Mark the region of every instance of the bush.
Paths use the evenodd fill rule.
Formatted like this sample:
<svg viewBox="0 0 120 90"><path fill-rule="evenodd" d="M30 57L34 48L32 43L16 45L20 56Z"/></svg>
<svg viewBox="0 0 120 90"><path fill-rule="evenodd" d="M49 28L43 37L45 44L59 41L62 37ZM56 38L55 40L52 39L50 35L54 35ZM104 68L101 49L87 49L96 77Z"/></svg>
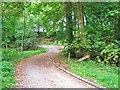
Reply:
<svg viewBox="0 0 120 90"><path fill-rule="evenodd" d="M10 50L12 49L3 49L2 57L2 61L10 61L14 56L18 54L18 52L14 49Z"/></svg>
<svg viewBox="0 0 120 90"><path fill-rule="evenodd" d="M2 88L9 88L7 87L11 88L15 87L15 80L14 73L15 75L15 70L12 64L13 63L11 63L7 61L0 62L2 63L2 64L0 68L2 71L2 76L1 74L0 78L2 78Z"/></svg>
<svg viewBox="0 0 120 90"><path fill-rule="evenodd" d="M103 62L108 63L119 65L118 59L120 58L119 56L120 54L120 49L117 47L118 46L113 43L109 43L111 44L106 45L103 49L100 54L101 57L105 57L104 58Z"/></svg>
<svg viewBox="0 0 120 90"><path fill-rule="evenodd" d="M14 67L18 61L19 62L21 59L32 56L33 55L43 53L47 51L46 49L42 48L38 49L40 50L37 50L33 51L35 50L28 51L18 52L14 49L3 49L3 53L2 58L3 59L1 63L0 61L0 70L2 70L2 73L0 73L0 81L2 81L2 85L0 82L0 89L3 88L14 88L15 86L15 71Z"/></svg>
<svg viewBox="0 0 120 90"><path fill-rule="evenodd" d="M90 44L90 40L81 40L81 38L77 37L76 36L73 42L72 40L72 43L66 45L65 51L64 49L63 52L65 55L68 55L69 52L71 55L71 57L76 58L80 58L87 54L88 50L89 52L91 48L90 46L91 42Z"/></svg>
<svg viewBox="0 0 120 90"><path fill-rule="evenodd" d="M86 38L86 40L83 40L78 37L75 37L74 41L71 43L66 45L65 49L63 50L63 54L66 56L68 56L69 52L70 53L72 58L76 58L78 59L86 55L87 54L91 55L90 56L90 59L95 61L99 63L103 63L116 64L118 67L120 63L119 61L120 57L120 52L119 45L118 41L108 42L110 43L100 40L94 40L94 42L92 42L92 40Z"/></svg>

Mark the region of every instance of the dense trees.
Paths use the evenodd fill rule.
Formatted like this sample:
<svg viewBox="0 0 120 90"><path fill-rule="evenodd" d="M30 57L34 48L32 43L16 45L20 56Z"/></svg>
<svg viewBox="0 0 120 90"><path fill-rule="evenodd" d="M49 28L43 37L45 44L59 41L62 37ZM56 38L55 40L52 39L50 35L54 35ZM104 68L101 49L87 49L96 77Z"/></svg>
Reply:
<svg viewBox="0 0 120 90"><path fill-rule="evenodd" d="M28 45L32 45L34 42L33 38L29 39L30 37L34 36L33 25L31 21L31 17L29 15L29 11L28 13L26 9L27 5L26 3L19 3L15 2L17 3L3 3L3 11L2 24L3 36L2 34L3 38L2 37L3 41L2 43L4 47L5 45L7 49L8 47L15 48L20 48L22 51L22 49L27 47ZM10 9L13 8L15 9Z"/></svg>
<svg viewBox="0 0 120 90"><path fill-rule="evenodd" d="M84 56L87 54L89 54L91 59L94 60L96 60L98 62L110 63L114 63L118 64L119 56L119 39L116 38L119 37L117 33L117 36L115 33L117 32L118 34L117 30L119 31L117 24L118 26L119 24L118 17L120 13L119 8L119 4L117 3L84 3L80 5L80 3L76 3L77 8L79 5L79 8L77 12L77 19L78 23L77 24L82 27L76 28L75 29L79 32L75 34L74 36L73 43L72 41L71 45L67 46L66 52L70 52L72 49L72 53L75 53L75 56L73 55L70 56L79 58ZM83 14L82 12L83 10Z"/></svg>
<svg viewBox="0 0 120 90"><path fill-rule="evenodd" d="M86 13L86 17L90 17L91 18L87 18L87 20L88 24L86 25L87 31L87 37L90 41L91 45L90 52L91 52L91 56L94 58L95 57L99 62L103 61L107 63L108 62L118 62L119 58L118 55L119 57L119 48L118 50L119 43L119 39L118 41L116 40L116 36L115 33L117 28L118 30L118 26L115 25L118 25L118 21L117 14L118 16L120 12L118 8L119 8L119 7L118 3L94 3L94 4L92 7L91 4L87 3L86 4L86 8L85 6ZM87 12L89 11L88 10L93 12L91 13L92 12ZM94 54L92 53L96 53L96 55ZM116 41L118 42L117 44ZM97 12L96 10L97 8ZM104 51L104 55L103 53Z"/></svg>
<svg viewBox="0 0 120 90"><path fill-rule="evenodd" d="M107 87L116 87L118 86L116 82L119 79L117 74L118 68L120 61L120 7L120 3L116 2L50 2L1 2L2 8L2 19L0 15L2 26L2 33L0 30L0 36L2 36L2 44L3 49L2 56L2 60L0 63L0 69L2 70L2 74L0 71L0 80L2 81L2 85L0 85L0 88L11 88L15 87L15 74L14 65L18 62L23 58L46 51L46 50L42 49L33 51L25 51L33 48L38 44L47 44L46 41L51 41L55 40L54 44L63 44L65 47L63 51L63 54L70 57L79 59L87 55L91 57L87 59L95 61L87 61L78 63L78 62L74 63L71 59L70 63L72 67L73 71L77 72L78 75L90 77L90 81L93 77L94 78L99 81L106 83ZM117 65L112 67L111 64ZM110 64L109 68L106 64ZM65 1L71 1L67 0Z"/></svg>
<svg viewBox="0 0 120 90"><path fill-rule="evenodd" d="M40 43L45 40L45 38L53 37L55 39L59 41L65 42L67 43L66 47L64 51L66 55L71 54L71 57L80 58L86 55L87 54L89 54L91 59L98 61L96 62L114 63L118 63L119 55L119 50L118 48L120 44L119 29L120 20L120 16L119 3L115 2L114 3L106 2L108 3L101 2L97 3L93 2L89 3L77 2L71 3L73 2L56 2L52 3L44 2L40 3L32 2L6 2L2 3L3 10L2 17L2 28L3 32L2 39L3 39L2 46L8 48L16 48L21 50L29 49L29 48L34 46L36 42Z"/></svg>

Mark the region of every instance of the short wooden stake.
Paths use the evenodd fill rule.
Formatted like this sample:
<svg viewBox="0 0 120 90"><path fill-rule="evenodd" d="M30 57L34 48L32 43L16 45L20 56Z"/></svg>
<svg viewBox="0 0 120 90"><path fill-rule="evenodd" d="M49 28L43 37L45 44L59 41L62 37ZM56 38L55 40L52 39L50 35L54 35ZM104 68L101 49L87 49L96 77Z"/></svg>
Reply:
<svg viewBox="0 0 120 90"><path fill-rule="evenodd" d="M68 63L70 59L70 52L68 55Z"/></svg>

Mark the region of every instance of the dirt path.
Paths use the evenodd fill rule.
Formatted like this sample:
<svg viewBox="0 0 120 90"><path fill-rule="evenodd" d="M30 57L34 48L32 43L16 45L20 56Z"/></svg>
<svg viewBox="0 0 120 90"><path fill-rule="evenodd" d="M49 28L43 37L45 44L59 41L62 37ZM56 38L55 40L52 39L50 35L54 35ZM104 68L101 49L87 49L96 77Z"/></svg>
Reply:
<svg viewBox="0 0 120 90"><path fill-rule="evenodd" d="M49 50L47 53L35 55L31 57L26 59L27 60L24 60L16 65L16 78L17 84L16 84L18 88L93 88L93 87L73 77L58 69L52 64L51 63L49 60L48 55L50 55L54 57L54 59L58 59L57 58L56 54L58 54L60 50L60 49L64 48L60 46L40 46L46 48Z"/></svg>

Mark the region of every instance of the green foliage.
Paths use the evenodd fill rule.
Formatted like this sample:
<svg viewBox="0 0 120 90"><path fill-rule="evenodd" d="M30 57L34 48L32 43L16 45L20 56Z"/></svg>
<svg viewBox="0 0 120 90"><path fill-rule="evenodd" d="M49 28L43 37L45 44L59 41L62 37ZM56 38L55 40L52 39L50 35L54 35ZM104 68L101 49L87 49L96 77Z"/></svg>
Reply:
<svg viewBox="0 0 120 90"><path fill-rule="evenodd" d="M48 51L45 49L41 48L38 50L34 50L36 51L31 50L30 52L30 50L28 51L18 52L14 49L3 49L2 57L2 61L7 61L14 62L18 62L19 59L31 56L32 55L42 53Z"/></svg>
<svg viewBox="0 0 120 90"><path fill-rule="evenodd" d="M69 64L68 65L71 69L72 72L76 73L76 74L81 76L82 77L87 79L100 85L104 86L108 88L118 88L118 70L119 68L115 66L111 66L107 64L97 64L96 62L92 61L82 61L78 63L79 62L74 62L77 60L70 60Z"/></svg>
<svg viewBox="0 0 120 90"><path fill-rule="evenodd" d="M117 81L116 73L114 73L115 69L111 69L107 69L107 71L102 71L98 73L93 73L95 72L94 68L100 68L105 66L104 63L108 63L115 64L119 67L120 49L119 50L120 42L119 27L120 11L120 7L118 2L112 2L114 3L108 2L96 2L82 3L84 8L83 7L83 12L76 8L78 3L71 3L71 5L69 9L71 8L71 20L67 26L67 24L65 6L65 4L56 2L52 3L48 3L40 2L42 3L16 2L3 2L2 5L2 46L8 48L15 48L19 51L30 49L30 48L35 46L36 42L36 38L38 38L41 43L40 39L47 37L53 37L57 40L53 42L46 42L47 45L63 45L66 47L63 51L66 56L70 53L70 57L80 58L86 55L86 54L90 54L91 59L95 61L101 65L103 64L103 66L94 66L95 62L89 62L78 64L77 68L74 64L72 67L75 71L81 75L85 74L97 78L99 83L105 82L103 85L110 87L117 87L117 85L115 81ZM12 63L13 65L21 59L41 52L45 52L47 50L43 49L34 51L30 51L18 52L14 49L3 49L3 53L2 57L3 61L3 65L5 65L6 70L7 68L7 64L10 68L10 72L15 71L11 68L11 64L8 65L8 63ZM86 24L86 26L84 22L84 28L80 28L78 21L82 21L83 19L81 17L77 16L79 13L83 13L85 18ZM10 79L4 78L5 83L4 81L4 87L13 86L15 85L8 85L8 82L12 82L11 78L7 77ZM68 39L73 42L69 43L66 41L68 36L72 36L73 33L73 37ZM67 32L67 27L71 27L70 30L72 32ZM91 73L89 72L86 74L87 70L87 68L90 68ZM77 69L83 70L81 68L85 69L85 71L80 71ZM101 77L104 73L106 73L105 77ZM8 74L8 71L4 72ZM107 76L108 72L110 76ZM88 66L93 66L92 68ZM112 72L114 75L112 77ZM109 78L113 77L113 79ZM37 28L37 30L34 29ZM70 19L69 17L68 20ZM84 64L83 66L81 65ZM106 66L105 69L107 68Z"/></svg>
<svg viewBox="0 0 120 90"><path fill-rule="evenodd" d="M63 53L67 55L69 54L67 53L71 53L71 57L78 58L80 58L87 54L86 52L89 52L91 49L91 41L89 39L83 40L79 37L81 36L78 37L77 35L72 42L71 44L66 44L66 47L64 51L63 49Z"/></svg>
<svg viewBox="0 0 120 90"><path fill-rule="evenodd" d="M11 50L11 49L6 50L8 49L3 49L2 54L2 60L5 61L11 61L12 58L16 55L18 55L18 53L15 49Z"/></svg>
<svg viewBox="0 0 120 90"><path fill-rule="evenodd" d="M41 48L38 50L33 50L29 51L31 50L28 51L18 52L14 49L3 49L2 60L2 62L0 62L0 70L2 70L2 73L0 73L0 80L2 80L2 84L1 82L0 85L1 87L0 88L13 88L16 87L15 84L15 71L14 67L16 64L18 62L24 58L30 57L31 56L37 54L43 53L47 51L46 49Z"/></svg>
<svg viewBox="0 0 120 90"><path fill-rule="evenodd" d="M115 2L117 3L96 3L90 2L92 3L83 3L84 7L83 12L84 10L84 15L86 18L86 25L84 26L84 30L83 28L79 28L79 29L74 27L74 32L77 32L74 34L74 38L72 42L73 43L68 44L65 49L64 51L68 56L68 53L74 54L72 57L80 58L88 54L90 55L91 60L94 60L99 63L109 63L119 65L119 51L120 53L119 46L120 44L115 42L119 42L119 30L118 26L119 26L118 22L120 10L119 9L119 3Z"/></svg>
<svg viewBox="0 0 120 90"><path fill-rule="evenodd" d="M7 87L11 88L14 88L15 86L15 78L14 73L15 75L15 70L12 64L13 63L11 63L7 61L4 61L0 62L1 63L3 64L1 65L0 68L2 71L1 76L0 74L0 78L3 78L1 79L2 81L2 87L0 87L1 88L9 88Z"/></svg>
<svg viewBox="0 0 120 90"><path fill-rule="evenodd" d="M59 40L63 39L65 34L63 30L64 28L63 24L65 24L64 19L66 14L62 13L64 11L64 7L63 3L31 3L25 2L21 3L17 2L10 2L12 3L6 2L6 3L2 3L3 5L3 9L2 26L3 34L2 38L3 38L2 46L7 48L17 48L21 47L21 49L25 50L31 47L36 44L36 37L42 38L42 34L44 33L44 36L56 36L57 38L57 40ZM56 34L54 33L57 32ZM62 37L61 35L62 32ZM36 32L35 30L36 28ZM56 35L57 33L57 37ZM23 35L23 39L22 37Z"/></svg>
<svg viewBox="0 0 120 90"><path fill-rule="evenodd" d="M104 57L104 62L109 63L109 62L113 64L117 64L118 65L119 64L119 60L120 50L114 43L111 43L106 46L104 48L101 52L100 55Z"/></svg>
<svg viewBox="0 0 120 90"><path fill-rule="evenodd" d="M24 50L29 48L33 46L35 44L36 38L36 34L33 30L33 23L32 19L31 21L32 17L30 17L30 11L29 13L26 7L27 6L28 8L29 4L30 3L19 3L13 2L15 3L3 3L3 13L2 22L3 20L2 25L3 23L2 28L3 32L2 33L2 40L3 38L2 46L8 48L17 48L21 46ZM20 13L18 16L18 12ZM6 8L8 9L5 9ZM12 9L13 8L15 9Z"/></svg>

